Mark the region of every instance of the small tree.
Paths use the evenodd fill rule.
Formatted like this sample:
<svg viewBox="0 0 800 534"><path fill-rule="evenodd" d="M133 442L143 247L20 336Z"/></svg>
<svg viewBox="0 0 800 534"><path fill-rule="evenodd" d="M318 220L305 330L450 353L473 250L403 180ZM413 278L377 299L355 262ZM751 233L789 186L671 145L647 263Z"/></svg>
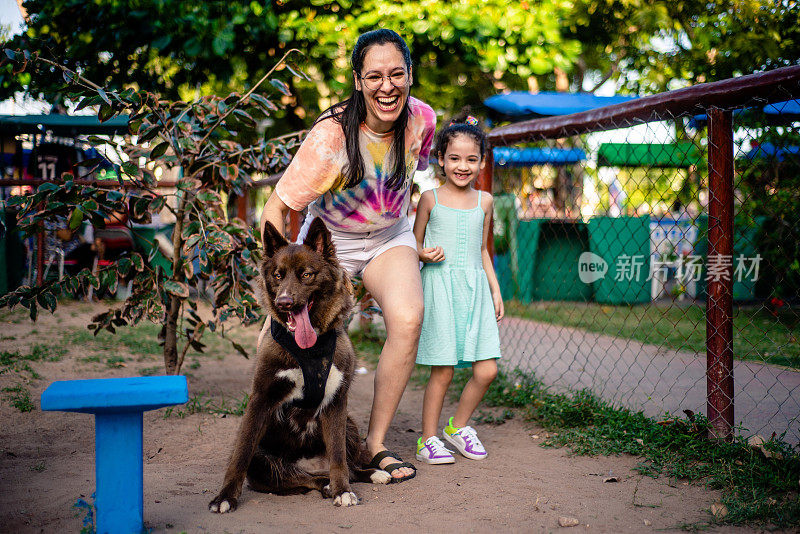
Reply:
<svg viewBox="0 0 800 534"><path fill-rule="evenodd" d="M298 132L275 139L254 141L259 121L275 115L282 107L269 96L255 92L268 81L276 94L289 96L288 84L274 76L278 70L302 77L286 60L295 50L289 50L269 72L245 94L232 93L226 97L206 96L190 102L162 100L157 94L129 89L117 92L107 91L66 67L26 51L5 50L8 60L17 64L17 70L60 69L78 109L96 106L100 121L127 114L130 135L120 144L109 138L90 136L88 142L126 155L118 180L107 185L87 184L68 172L57 180L40 185L34 193L13 198L9 203L19 209L18 225L28 236L41 231L44 221L63 216L74 230L85 220L101 228L106 217L115 212L128 214L128 221L149 222L152 215L167 207L177 218L171 240L174 251L169 269L151 264L156 249L147 260L135 252L93 273L86 269L61 281L51 281L37 287L23 286L0 298L0 307L25 306L35 321L40 307L54 312L60 295L73 292L86 283L98 290L115 290L120 275L132 278L132 291L122 306L96 315L88 327L95 333L137 323L145 318L162 324L164 365L167 374L178 374L188 349L203 350L201 339L206 329L224 335L224 323L234 316L247 325L260 320L251 280L255 275L260 246L258 237L240 218L228 218L221 194L243 195L252 184L253 173L271 174L286 166L291 159L290 150L298 144ZM160 191L153 170L158 166L179 170L175 193ZM202 281L212 289L212 319L205 321L196 313ZM237 351L247 356L246 349L230 340ZM99 165L100 160L82 162L87 167Z"/></svg>

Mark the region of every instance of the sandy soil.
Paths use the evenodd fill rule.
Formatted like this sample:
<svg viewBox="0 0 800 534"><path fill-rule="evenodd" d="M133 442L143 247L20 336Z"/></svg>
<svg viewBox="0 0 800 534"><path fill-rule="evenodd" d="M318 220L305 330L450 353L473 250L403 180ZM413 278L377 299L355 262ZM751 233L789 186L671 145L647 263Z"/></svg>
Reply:
<svg viewBox="0 0 800 534"><path fill-rule="evenodd" d="M416 480L385 486L353 485L362 502L358 507L339 509L316 493L287 497L244 490L238 511L220 516L207 512L207 504L218 489L241 417L197 413L180 417L163 409L144 414L144 514L146 526L154 532L443 532L454 526L462 532L549 532L553 531L636 532L679 529L685 525L709 521L708 507L720 498L714 492L682 481L642 477L631 470L639 461L634 457L573 457L566 451L540 448L545 432L516 418L498 426L475 425L490 455L482 462L460 458L450 466L430 466L416 462L419 470ZM114 368L82 360L90 349L73 343L59 362L31 362L32 369L42 377L26 382L37 409L25 414L10 406L7 398L0 402L0 532L78 532L84 514L71 508L79 497L88 498L94 490L93 419L83 414L43 412L38 409L40 393L54 380L133 376L160 363L156 360L143 361L120 346L117 354L126 358L126 367ZM34 343L59 344L62 331L84 327L90 316L104 307L69 302L53 316L45 314L33 325L19 313L0 315L0 344L5 351L27 351ZM200 366L189 371L190 397L199 393L216 398L239 399L250 389L252 363L233 353L223 359L200 356ZM414 443L420 431L422 389L408 387L388 437L388 445L413 461ZM364 432L372 394L373 372L357 376L350 393L350 413ZM20 383L19 373L0 374L0 389ZM561 516L577 518L579 525L569 529L558 526ZM721 527L715 532L748 532L752 530ZM254 345L257 332L253 329L243 334ZM603 482L610 474L620 479L618 483Z"/></svg>

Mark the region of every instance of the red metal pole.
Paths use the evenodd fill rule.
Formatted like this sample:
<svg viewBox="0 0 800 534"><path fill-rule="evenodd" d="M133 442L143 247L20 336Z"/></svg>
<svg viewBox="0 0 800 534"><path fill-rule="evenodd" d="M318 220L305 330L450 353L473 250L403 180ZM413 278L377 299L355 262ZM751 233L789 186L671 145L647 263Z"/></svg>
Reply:
<svg viewBox="0 0 800 534"><path fill-rule="evenodd" d="M711 438L732 440L734 419L733 335L732 313L733 259L733 136L731 112L716 108L709 108L709 141L708 145L709 181L709 198L707 300L706 322L707 326L707 403L708 417L711 424Z"/></svg>
<svg viewBox="0 0 800 534"><path fill-rule="evenodd" d="M475 182L475 189L485 191L492 193L493 185L493 169L494 165L492 144L487 142L484 168L481 171ZM493 216L490 220L490 225L487 246L490 255L493 259Z"/></svg>

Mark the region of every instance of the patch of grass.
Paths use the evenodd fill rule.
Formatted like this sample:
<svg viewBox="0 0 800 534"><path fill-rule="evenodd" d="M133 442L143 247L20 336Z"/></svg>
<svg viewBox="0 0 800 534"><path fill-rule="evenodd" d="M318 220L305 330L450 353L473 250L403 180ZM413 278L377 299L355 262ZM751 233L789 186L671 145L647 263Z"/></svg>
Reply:
<svg viewBox="0 0 800 534"><path fill-rule="evenodd" d="M201 392L196 395L191 397L187 403L180 407L170 407L165 409L164 418L174 417L183 418L194 414L201 413L242 416L243 415L249 401L249 394L245 393L241 399L228 399L223 397L218 400L207 396L206 392Z"/></svg>
<svg viewBox="0 0 800 534"><path fill-rule="evenodd" d="M31 399L28 390L21 384L17 384L16 386L3 388L2 391L6 393L5 398L14 407L23 413L32 411L36 408Z"/></svg>
<svg viewBox="0 0 800 534"><path fill-rule="evenodd" d="M89 355L78 359L80 361L87 363L99 363L101 360L101 356L98 354L91 354Z"/></svg>
<svg viewBox="0 0 800 534"><path fill-rule="evenodd" d="M137 325L118 329L115 335L102 329L97 336L87 329L74 329L67 332L65 336L69 343L83 346L98 351L111 351L118 352L122 346L132 354L143 355L162 355L162 348L158 343L158 335L162 326L147 322L142 322Z"/></svg>
<svg viewBox="0 0 800 534"><path fill-rule="evenodd" d="M126 366L125 362L125 358L121 356L111 356L106 359L106 366L110 368L120 368Z"/></svg>
<svg viewBox="0 0 800 534"><path fill-rule="evenodd" d="M569 327L573 327L617 337L633 339L641 342L700 354L706 351L706 323L704 306L694 304L685 306L657 304L612 306L593 303L563 302L537 302L526 304L516 301L507 301L505 305L507 315ZM800 368L800 315L789 307L775 315L762 308L757 309L739 306L733 310L734 358L742 360L750 360Z"/></svg>
<svg viewBox="0 0 800 534"><path fill-rule="evenodd" d="M606 455L626 453L642 457L643 461L636 468L641 474L652 477L665 476L705 484L721 492L728 513L723 517L711 517L708 522L741 525L788 528L800 526L800 497L798 485L800 478L800 448L784 442L779 436L764 443L764 449L770 452L769 457L760 450L751 448L743 438L737 438L730 442L711 441L707 438L709 423L704 417L687 413L688 418L666 416L662 421L651 420L642 413L614 407L585 390L564 394L552 394L535 376L517 371L510 374L501 371L483 399L488 406L502 406L523 409L527 419L558 432L542 443L545 447L568 447L573 453L581 455ZM457 373L455 381L463 385L468 377L467 373Z"/></svg>
<svg viewBox="0 0 800 534"><path fill-rule="evenodd" d="M143 376L151 376L158 375L163 372L163 366L154 366L152 367L147 367L140 370L139 374Z"/></svg>
<svg viewBox="0 0 800 534"><path fill-rule="evenodd" d="M30 349L30 353L24 354L18 351L11 352L5 351L0 351L0 366L11 367L23 361L38 361L55 362L60 360L67 353L66 348L42 344L34 344Z"/></svg>
<svg viewBox="0 0 800 534"><path fill-rule="evenodd" d="M27 374L28 378L34 380L41 378L41 375L31 367L30 362L55 362L60 360L66 352L65 348L42 344L35 344L30 348L30 352L24 353L17 351L12 352L6 351L0 351L0 374L13 373L23 377Z"/></svg>
<svg viewBox="0 0 800 534"><path fill-rule="evenodd" d="M515 412L510 409L505 409L500 413L493 413L483 410L479 410L478 413L472 416L472 420L479 424L484 424L499 425L505 423L506 421L514 418Z"/></svg>
<svg viewBox="0 0 800 534"><path fill-rule="evenodd" d="M45 470L46 466L44 461L41 461L36 464L31 466L29 470L36 472L41 472Z"/></svg>
<svg viewBox="0 0 800 534"><path fill-rule="evenodd" d="M376 328L372 326L366 329L358 329L350 333L350 338L356 352L356 356L375 366L377 364L385 339L385 335Z"/></svg>

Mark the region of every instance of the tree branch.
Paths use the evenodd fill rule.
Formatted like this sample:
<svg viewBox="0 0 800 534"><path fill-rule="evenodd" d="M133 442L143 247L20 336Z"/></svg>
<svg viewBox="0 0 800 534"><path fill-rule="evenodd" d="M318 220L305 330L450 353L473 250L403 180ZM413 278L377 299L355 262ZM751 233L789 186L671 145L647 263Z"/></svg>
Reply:
<svg viewBox="0 0 800 534"><path fill-rule="evenodd" d="M232 106L217 121L208 131L198 145L202 146L210 135L233 111L259 87L263 82L267 80L278 67L283 64L287 57L294 52L300 52L299 49L293 48L286 52L283 56L271 69Z"/></svg>

